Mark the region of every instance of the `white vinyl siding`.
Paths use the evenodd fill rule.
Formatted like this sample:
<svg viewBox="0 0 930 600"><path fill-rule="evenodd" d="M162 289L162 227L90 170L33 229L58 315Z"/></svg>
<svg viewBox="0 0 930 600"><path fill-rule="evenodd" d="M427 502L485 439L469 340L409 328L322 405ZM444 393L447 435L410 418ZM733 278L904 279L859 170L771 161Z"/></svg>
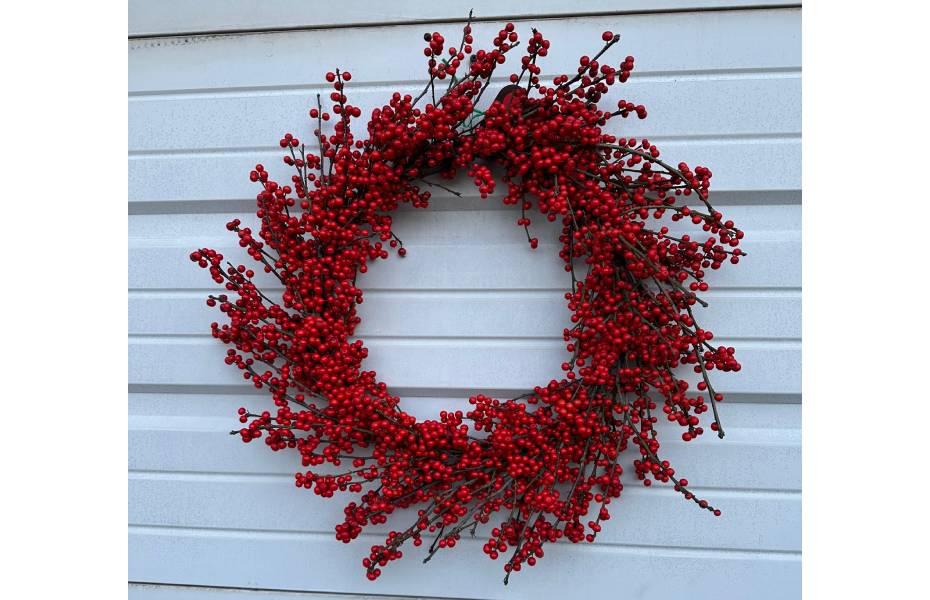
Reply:
<svg viewBox="0 0 930 600"><path fill-rule="evenodd" d="M746 9L747 2L566 2L381 3L209 2L130 2L129 77L129 574L131 598L150 600L356 599L374 595L468 599L667 598L785 600L800 598L801 489L800 404L801 209L800 8L778 2L774 8ZM708 165L714 173L711 200L746 231L746 260L710 275L709 307L698 313L717 340L736 347L743 371L717 374L715 383L729 398L720 408L727 435L685 444L669 427L664 455L725 514L715 519L661 485L646 489L631 481L595 544L552 544L539 564L516 575L505 589L501 561L489 561L481 552L482 539L467 540L424 565L412 547L374 583L366 581L360 560L384 534L364 536L347 546L334 539L333 527L350 495L324 500L294 487L295 453L273 453L261 442L246 445L227 431L238 427L235 410L240 404L260 409L271 404L222 361L226 347L209 336L209 323L223 316L202 301L214 288L209 277L186 258L195 247L211 246L231 257L247 258L223 225L235 216L249 221L256 191L247 174L258 161L280 179L290 177L276 142L285 131L309 138L308 110L326 71L338 66L353 72L347 95L366 113L385 102L392 90L417 91L423 78L422 33L436 29L453 39L471 5L479 18L502 20L475 24L477 49L512 15L521 34L536 25L553 44L542 70L547 76L570 71L580 55L597 50L604 29L622 33L617 59L632 53L637 66L629 82L610 93L648 106L648 119L622 121L623 132L655 142L669 160ZM476 391L506 397L558 376L563 353L565 273L557 256L556 227L534 218L540 249L531 252L513 209L502 206L499 195L481 201L465 178L454 185L466 198L437 190L429 210L400 209L395 228L408 250L407 258L378 261L361 280L365 295L358 334L371 350L365 367L376 370L418 417L461 405Z"/></svg>

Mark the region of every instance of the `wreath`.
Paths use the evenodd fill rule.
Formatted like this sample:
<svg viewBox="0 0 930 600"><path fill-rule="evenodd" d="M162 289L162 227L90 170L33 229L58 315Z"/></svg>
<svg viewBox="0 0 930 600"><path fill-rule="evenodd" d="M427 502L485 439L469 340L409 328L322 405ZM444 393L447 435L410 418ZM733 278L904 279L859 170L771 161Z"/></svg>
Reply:
<svg viewBox="0 0 930 600"><path fill-rule="evenodd" d="M362 111L346 98L350 71L329 72L331 109L325 111L319 95L309 114L316 126L309 147L289 133L279 141L294 172L289 183L276 183L260 163L249 175L257 185L257 233L236 219L227 224L254 263L233 265L214 249L200 248L189 256L227 290L206 300L225 315L223 324L212 323L212 335L228 346L225 359L257 388L267 390L276 408L257 413L239 407L242 441L261 439L274 451L297 450L304 470L295 474L295 484L326 498L345 491L359 495L344 508L345 519L335 526L336 538L348 544L367 527L384 524L398 511L411 508L409 527L393 530L361 561L369 579L377 579L386 563L401 557L404 543L429 544L425 560L495 519L482 549L491 559L504 558L505 579L543 556L546 542L593 542L622 490L620 456L633 447L635 476L645 485L670 482L684 498L719 516L721 512L694 494L661 454L656 424L661 417L681 425L685 442L705 434L700 415L712 410L710 429L723 438L710 371L739 371L733 348L712 345L713 335L695 323L694 305L707 306L697 293L707 291L706 272L740 260L742 231L709 204L710 169L668 164L649 140L619 137L605 130L615 118L646 117L646 108L623 99L608 110L597 105L612 86L629 80L635 59L628 55L615 68L601 58L621 37L604 31L601 51L579 59L577 72L542 83L538 61L547 55L551 42L533 29L518 70L485 111L477 109L498 68L521 43L512 23L499 30L490 50L474 50L470 15L459 44L448 48L440 33L424 34L429 80L417 97L394 92L387 104L372 111L365 137L356 137L353 126ZM421 422L403 410L387 384L362 367L369 350L354 336L363 295L357 279L374 261L407 252L392 229L392 214L402 202L426 209L432 188L466 171L483 199L504 185L503 204L515 207L531 250L539 244L530 232L532 210L562 224L560 239L571 325L562 331L568 358L561 366L564 375L510 400L473 395L468 406ZM284 288L275 300L255 284L256 269L272 275ZM695 234L671 235L668 224L692 225Z"/></svg>

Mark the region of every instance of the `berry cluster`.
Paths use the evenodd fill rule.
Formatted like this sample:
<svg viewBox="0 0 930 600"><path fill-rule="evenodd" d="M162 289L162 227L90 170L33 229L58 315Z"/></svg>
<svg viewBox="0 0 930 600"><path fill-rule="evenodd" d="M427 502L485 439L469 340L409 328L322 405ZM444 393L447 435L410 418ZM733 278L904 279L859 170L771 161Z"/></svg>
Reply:
<svg viewBox="0 0 930 600"><path fill-rule="evenodd" d="M255 413L239 408L242 441L261 439L273 450L296 449L305 470L296 474L295 484L326 498L343 491L361 494L347 505L335 536L348 543L368 526L386 523L395 511L411 508L416 512L410 527L391 531L362 562L372 580L388 562L401 557L403 543L430 540L428 558L495 518L483 548L490 558L504 557L507 576L543 556L545 543L593 541L622 490L620 456L633 447L635 476L645 484L668 481L687 499L719 516L719 511L694 494L661 456L656 424L661 417L682 426L685 442L705 433L699 415L713 411L712 431L723 437L716 406L723 398L710 384L709 371L739 371L733 348L712 345L713 335L696 324L693 313L707 271L740 261L742 232L708 203L709 169L667 164L651 142L607 133L608 122L634 114L645 118L645 108L622 99L611 111L597 106L611 86L628 78L635 62L628 56L616 67L600 59L621 37L605 31L603 48L593 57L581 56L576 72L543 84L537 59L547 54L551 43L534 29L519 71L484 112L476 109L496 70L520 42L511 23L494 38L491 50L472 51L471 27L466 24L460 45L447 50L440 33L425 34L430 79L418 97L396 93L369 117L366 137L356 137L352 125L361 112L344 95L350 72L330 72L332 109L325 111L319 99L309 113L317 126L310 149L290 133L279 140L295 173L288 184L275 183L261 164L249 176L259 185L256 232L235 219L227 225L253 260L252 266L232 264L216 251L203 247L189 256L227 290L206 300L225 314L223 324L212 323L212 335L229 346L226 357L255 387L269 391L276 410ZM570 359L561 365L565 375L514 399L472 396L466 411L441 412L435 420L419 421L405 412L376 373L361 368L369 350L353 336L360 320L355 309L364 296L356 281L372 262L406 250L392 230L392 213L401 202L427 208L434 177L449 179L464 171L473 179L482 198L504 185L504 204L516 206L531 249L539 243L530 233L532 211L561 224L560 255L572 286L565 296L572 323L562 333ZM285 291L273 300L254 283L256 269L275 276ZM671 235L669 223L693 224L696 234ZM682 377L682 370L698 374L696 387ZM433 101L418 107L428 93Z"/></svg>

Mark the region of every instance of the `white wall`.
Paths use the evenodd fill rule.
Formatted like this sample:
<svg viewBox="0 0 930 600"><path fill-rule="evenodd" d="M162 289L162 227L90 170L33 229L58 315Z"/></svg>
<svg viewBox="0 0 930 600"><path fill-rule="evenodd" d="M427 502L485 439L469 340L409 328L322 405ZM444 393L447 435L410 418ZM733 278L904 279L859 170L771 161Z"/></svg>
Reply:
<svg viewBox="0 0 930 600"><path fill-rule="evenodd" d="M284 590L321 593L285 597L331 599L351 593L457 598L600 598L791 599L800 593L800 9L787 6L766 10L702 10L746 2L546 2L394 3L226 2L131 2L129 115L130 588L133 599L246 599L280 597ZM339 65L352 71L351 98L365 109L380 104L393 89L413 90L422 76L422 32L437 29L453 37L459 24L403 24L457 18L471 6L487 18L535 15L517 23L521 32L536 24L554 44L543 72L566 72L579 55L595 49L605 28L624 35L617 57L635 54L637 70L617 94L648 106L648 120L623 122L629 135L649 136L671 159L706 164L714 171L713 201L746 230L746 262L714 274L704 323L737 349L744 370L715 379L731 400L721 407L727 438L667 444L668 459L725 513L717 520L667 490L628 485L615 515L595 544L555 544L539 564L501 585L503 563L486 560L476 539L421 565L413 548L374 584L366 581L360 561L375 537L343 546L331 533L344 504L293 488L294 454L273 454L262 444L245 445L229 434L239 404L261 407L266 397L252 392L222 360L225 347L209 337L209 322L218 316L202 304L211 280L185 258L192 249L205 244L236 253L235 240L222 226L234 216L249 217L255 192L246 175L256 161L284 175L275 143L285 130L306 137L312 127L305 114L324 72ZM368 364L401 394L410 411L424 416L461 403L474 390L502 395L550 380L561 364L564 278L554 247L554 228L537 226L541 251L530 251L512 213L497 201L437 195L434 208L397 214L397 229L409 256L376 264L362 282L366 291L359 334L372 350ZM500 23L477 24L478 42ZM676 12L637 13L650 5Z"/></svg>

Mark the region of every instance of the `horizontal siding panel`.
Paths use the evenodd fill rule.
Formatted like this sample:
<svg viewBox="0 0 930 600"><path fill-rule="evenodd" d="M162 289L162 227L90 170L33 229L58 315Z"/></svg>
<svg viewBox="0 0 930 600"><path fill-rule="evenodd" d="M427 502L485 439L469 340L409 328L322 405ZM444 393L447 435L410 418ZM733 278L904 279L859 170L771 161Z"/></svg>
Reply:
<svg viewBox="0 0 930 600"><path fill-rule="evenodd" d="M563 328L572 326L563 291L514 291L410 291L367 291L359 308L360 324L355 334L364 339L379 337L478 337L561 338ZM801 300L798 292L778 293L763 291L756 293L724 291L703 296L710 306L696 312L702 327L715 333L718 338L799 338ZM130 335L209 335L209 323L227 318L218 309L205 306L205 290L190 292L132 292L129 297Z"/></svg>
<svg viewBox="0 0 930 600"><path fill-rule="evenodd" d="M460 39L462 21L429 27L413 23L409 17L403 23L378 29L352 28L230 36L201 36L163 40L129 40L129 92L136 94L178 90L259 88L319 83L325 72L338 66L351 71L355 84L421 80L426 69L423 54L423 31L439 30L450 41ZM610 16L578 16L542 22L536 17L512 20L523 37L535 26L552 42L553 49L543 64L543 73L553 75L573 68L580 55L596 52L601 46L600 33L608 29L621 34L622 41L615 56L635 55L637 74L726 70L731 71L794 69L801 67L801 9L786 9ZM502 22L474 23L475 48L484 48L498 32ZM418 14L432 8L447 7L446 3L424 3L416 0ZM385 52L353 52L361 48L371 48L373 38ZM468 9L454 8L450 16L458 21L467 15ZM145 5L161 14L170 15L162 3ZM541 15L544 9L535 1L529 14ZM592 3L571 5L571 10L580 12ZM250 19L266 11L264 2L262 11L250 11ZM358 3L340 4L340 12ZM771 43L759 44L760 32ZM643 0L651 6L664 0ZM597 0L617 7L613 0ZM225 9L214 14L236 14ZM203 6L203 0L187 6ZM564 0L551 0L565 7ZM475 5L476 15L483 15Z"/></svg>
<svg viewBox="0 0 930 600"><path fill-rule="evenodd" d="M562 341L532 340L444 339L379 339L369 339L365 344L370 353L363 366L368 370L375 370L391 389L439 389L446 387L483 391L501 389L531 389L563 376L559 365L570 357ZM224 364L226 347L216 340L205 338L148 338L134 337L129 342L129 384L207 386L244 385L241 373L237 368ZM800 342L752 342L740 340L736 354L744 367L739 373L713 373L715 388L722 393L800 394ZM682 378L696 383L699 379L692 373L681 373ZM727 346L726 340L717 340Z"/></svg>
<svg viewBox="0 0 930 600"><path fill-rule="evenodd" d="M333 527L344 519L343 508L348 502L358 500L355 493L328 499L318 497L308 490L295 488L292 476L268 476L137 473L129 477L129 524L134 525L273 531L297 531L333 534ZM624 464L625 488L618 502L611 505L612 517L597 538L597 543L605 545L637 545L752 550L800 551L800 495L796 493L702 490L695 485L694 491L724 512L720 519L702 511L666 486L647 489L629 475L631 467ZM367 533L384 535L416 520L415 511L409 510L393 514L388 524L365 529ZM479 529L479 537L489 535L490 528L506 517L506 513L494 517L487 527ZM643 528L648 521L662 526Z"/></svg>
<svg viewBox="0 0 930 600"><path fill-rule="evenodd" d="M273 453L260 442L245 444L237 437L229 434L230 430L240 427L234 415L235 407L241 404L256 408L266 408L269 403L254 400L250 402L229 402L227 410L229 417L204 420L189 419L185 421L165 419L141 421L135 417L129 433L129 468L136 471L275 474L290 475L301 468L297 454L283 452ZM801 489L800 467L801 463L800 435L798 430L772 430L761 418L756 425L761 429L743 429L731 427L729 411L737 405L727 404L721 407L722 417L727 434L723 440L706 436L691 442L682 442L669 426L662 448L662 458L671 462L680 474L694 484L706 488L725 488L796 491ZM703 515L682 504L678 509L699 517Z"/></svg>
<svg viewBox="0 0 930 600"><path fill-rule="evenodd" d="M615 105L619 98L629 99L646 105L651 116L645 119L627 118L619 126L620 135L658 138L675 135L704 136L743 136L759 134L799 134L800 116L796 101L800 94L800 76L793 74L768 78L680 79L653 81L640 81L633 78L625 85L616 87L601 101L603 106ZM157 97L129 102L129 152L177 151L202 148L225 149L269 147L288 131L308 142L315 125L307 114L312 96L305 90L258 94L222 96ZM357 89L347 86L347 94L352 104L360 107L365 115L388 101L391 89ZM494 89L503 85L494 83L486 96L494 98ZM416 94L422 86L411 85L406 91Z"/></svg>
<svg viewBox="0 0 930 600"><path fill-rule="evenodd" d="M249 200L235 205L252 209L258 188L247 176L258 163L263 164L273 177L280 180L290 178L291 168L283 164L281 149L248 148L243 150L156 155L133 155L129 161L129 200L131 212L141 210L140 205L158 203L163 205L158 212L185 211L188 207L199 212L205 210L219 212L231 210L231 200ZM752 200L757 191L795 192L793 201L799 202L801 145L799 137L763 138L740 139L680 140L649 139L659 145L665 157L675 161L708 166L714 174L711 191L711 201L715 203L729 203L743 199ZM434 197L444 201L437 206L461 204L457 198L451 198L439 188L430 189ZM474 185L462 178L463 185L456 186L465 194L474 193ZM498 206L491 198L484 206L494 209ZM264 137L261 142L272 140L276 132Z"/></svg>
<svg viewBox="0 0 930 600"><path fill-rule="evenodd" d="M363 290L391 289L489 289L566 290L570 288L570 277L563 271L558 246L541 241L535 252L518 239L523 232L514 227L512 243L465 246L455 245L422 245L406 239L407 256L403 258L395 256L370 266L369 271L357 280ZM131 289L217 289L207 272L188 260L192 250L205 246L211 247L236 264L253 262L238 245L213 244L205 232L204 239L180 242L172 246L129 246L129 285ZM708 275L707 279L712 289L720 290L736 288L799 288L801 284L800 270L801 252L800 239L760 240L749 237L741 246L749 255L738 267L721 269ZM270 282L270 276L255 280Z"/></svg>
<svg viewBox="0 0 930 600"><path fill-rule="evenodd" d="M257 407L270 400L266 392L243 384L231 389L221 389L217 393L137 391L129 392L130 426L146 429L161 429L227 431L231 420L237 422L236 408L244 405ZM735 440L744 434L745 439L763 442L795 442L800 439L801 413L800 406L793 404L756 402L752 403L728 401L720 405L728 433L726 440ZM401 407L419 418L435 417L440 411L462 409L471 391L455 394L453 390L441 395L401 396Z"/></svg>
<svg viewBox="0 0 930 600"><path fill-rule="evenodd" d="M482 200L474 195L460 198L442 198L434 204L454 204L443 210L423 209L398 210L394 215L393 228L406 244L431 245L460 244L464 245L513 244L522 243L526 247L524 231L516 223L520 210L512 206L502 207L499 195ZM134 215L129 224L130 247L167 246L201 242L214 244L237 241L235 235L226 231L225 223L234 218L241 218L244 225L257 229L259 224L253 208L249 213L168 214ZM733 219L746 234L745 242L800 238L801 210L799 205L726 206L725 217ZM543 242L554 243L561 229L561 223L550 223L538 212L527 213L532 219L531 231ZM671 234L700 232L699 228L690 224L676 224L665 218L661 223L669 226ZM731 270L748 271L743 265ZM462 179L455 179L460 186Z"/></svg>
<svg viewBox="0 0 930 600"><path fill-rule="evenodd" d="M598 16L606 13L623 14L623 20L654 18L654 15L638 15L626 13L662 11L688 11L765 6L794 6L801 3L791 0L625 0L618 2L611 0L589 0L582 4L568 4L562 0L519 0L503 3L490 0L473 0L467 3L425 3L419 0L397 0L387 3L376 0L359 0L339 5L339 10L320 10L319 6L296 0L273 0L262 4L261 10L254 10L254 5L244 0L201 0L193 4L182 0L164 0L156 4L140 0L129 0L129 36L151 36L209 32L338 27L357 26L346 33L368 33L369 27L383 25L405 25L435 21L463 21L471 7L476 19L515 20L531 17L536 21L556 17L577 17L584 14L589 21L618 18ZM698 12L687 15L692 19L699 19L703 16ZM679 15L660 15L665 18ZM313 33L326 35L326 31Z"/></svg>
<svg viewBox="0 0 930 600"><path fill-rule="evenodd" d="M616 590L618 594L645 600L664 600L681 596L683 588L708 591L706 596L721 600L782 600L800 595L800 553L718 550L681 550L643 546L620 547L597 544L552 544L546 547L546 558L537 567L512 578L509 587L501 586L503 561L490 562L480 551L481 540L464 538L453 551L439 552L427 566L410 556L387 567L375 586L366 580L360 563L369 539L372 544L379 539L371 536L349 545L333 544L329 534L224 531L189 529L131 527L129 539L130 581L219 585L239 587L372 593L497 600L526 596L542 600L564 600L566 587L570 584L573 598L602 597L606 590Z"/></svg>
<svg viewBox="0 0 930 600"><path fill-rule="evenodd" d="M175 585L141 583L128 583L128 597L132 600L412 600L408 597L361 594L324 593L273 590L264 590L240 588ZM420 597L415 600L437 600Z"/></svg>
<svg viewBox="0 0 930 600"><path fill-rule="evenodd" d="M357 26L347 31L312 31L317 36L348 34L365 35L372 26L395 25L389 28L382 27L379 33L401 28L423 29L423 23L434 21L452 21L439 26L445 31L458 26L468 16L468 9L453 3L424 3L417 0L397 0L389 4L375 0L361 0L339 5L308 5L300 0L273 0L263 3L261 11L251 10L252 6L243 0L201 0L193 4L175 0L164 0L157 5L140 0L129 0L129 36L175 35L189 33L275 29L321 28ZM621 14L623 23L633 22L638 25L659 19L712 19L720 14L732 19L749 19L744 11L704 15L699 11L708 10L754 8L762 6L789 8L778 12L788 12L801 3L789 0L657 0L590 0L582 4L567 4L562 0L517 0L505 3L488 0L475 0L467 4L474 12L476 30L500 24L485 25L479 21L510 20L516 23L532 18L533 23L562 16L557 25L578 21L617 20ZM658 11L694 11L687 14L647 14Z"/></svg>

